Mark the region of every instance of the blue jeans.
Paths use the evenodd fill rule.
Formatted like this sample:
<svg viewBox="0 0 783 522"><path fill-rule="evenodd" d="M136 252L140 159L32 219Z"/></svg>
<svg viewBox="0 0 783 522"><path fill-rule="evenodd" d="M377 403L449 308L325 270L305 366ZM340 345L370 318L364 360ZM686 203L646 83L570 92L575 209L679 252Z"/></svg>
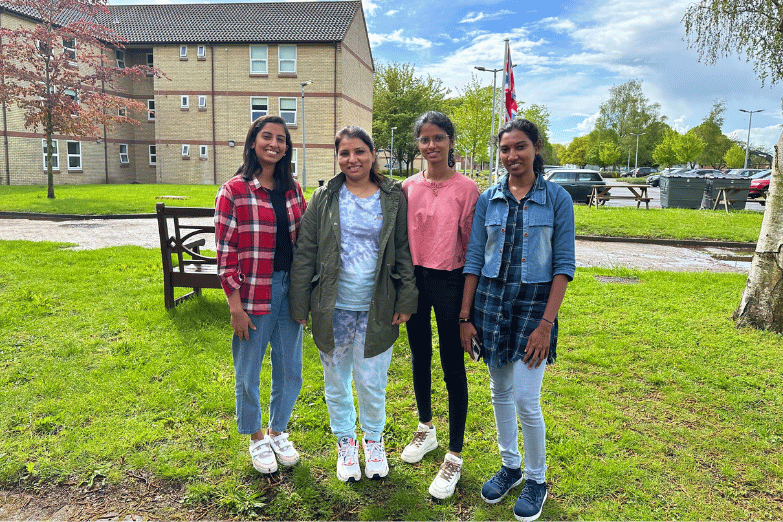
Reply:
<svg viewBox="0 0 783 522"><path fill-rule="evenodd" d="M519 360L505 364L499 369L489 369L491 395L498 436L498 445L503 466L517 470L521 465L521 459L518 447L518 434L517 415L522 426L524 446L524 470L525 478L534 480L539 483L545 482L546 465L545 424L540 404L540 394L546 364L542 364L538 368L528 369L528 364Z"/></svg>
<svg viewBox="0 0 783 522"><path fill-rule="evenodd" d="M262 428L262 412L260 404L260 373L267 345L271 345L271 358L272 372L269 408L269 427L276 432L285 432L288 422L302 386L302 326L290 317L288 296L289 272L277 271L272 276L271 310L269 314L249 316L256 330L249 329L249 339L243 341L234 335L232 341L232 349L235 377L237 430L241 434L253 434Z"/></svg>
<svg viewBox="0 0 783 522"><path fill-rule="evenodd" d="M386 418L385 407L387 376L392 356L392 348L374 357L364 358L364 348L368 316L368 312L358 312L335 309L333 325L335 344L334 350L328 354L319 351L324 372L325 396L332 432L339 439L346 436L356 439L356 421L357 417L351 386L353 378L358 398L360 423L366 440L381 441Z"/></svg>

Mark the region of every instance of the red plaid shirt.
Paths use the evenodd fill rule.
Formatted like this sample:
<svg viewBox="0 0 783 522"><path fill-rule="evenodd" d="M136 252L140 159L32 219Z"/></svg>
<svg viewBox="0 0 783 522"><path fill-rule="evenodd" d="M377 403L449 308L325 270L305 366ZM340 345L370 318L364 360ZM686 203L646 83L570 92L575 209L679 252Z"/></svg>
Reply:
<svg viewBox="0 0 783 522"><path fill-rule="evenodd" d="M275 247L276 217L269 195L256 178L246 181L238 174L222 185L216 197L215 206L215 229L218 272L226 296L239 289L244 311L257 315L270 313L271 287ZM307 206L300 185L296 183L295 188L285 193L291 241L295 245L301 218Z"/></svg>

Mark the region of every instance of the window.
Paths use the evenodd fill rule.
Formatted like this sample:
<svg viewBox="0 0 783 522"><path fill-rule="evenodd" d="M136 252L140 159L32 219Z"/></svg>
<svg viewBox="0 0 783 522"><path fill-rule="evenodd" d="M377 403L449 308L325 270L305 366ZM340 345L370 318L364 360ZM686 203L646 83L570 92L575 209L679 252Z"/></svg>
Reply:
<svg viewBox="0 0 783 522"><path fill-rule="evenodd" d="M129 164L128 144L120 144L119 147L119 151L120 163L123 164Z"/></svg>
<svg viewBox="0 0 783 522"><path fill-rule="evenodd" d="M287 124L296 125L297 98L279 98L279 115L285 120Z"/></svg>
<svg viewBox="0 0 783 522"><path fill-rule="evenodd" d="M250 45L250 74L267 74L268 70L267 64L268 50L267 45Z"/></svg>
<svg viewBox="0 0 783 522"><path fill-rule="evenodd" d="M187 56L187 46L180 46L180 57L181 59L185 58L186 60Z"/></svg>
<svg viewBox="0 0 783 522"><path fill-rule="evenodd" d="M208 155L208 149L207 145L200 145L199 148L199 152L200 158L205 159L207 159Z"/></svg>
<svg viewBox="0 0 783 522"><path fill-rule="evenodd" d="M154 67L154 61L153 54L151 53L147 53L146 56L146 62L148 67ZM152 72L149 71L145 74L148 76L153 76Z"/></svg>
<svg viewBox="0 0 783 522"><path fill-rule="evenodd" d="M74 105L71 108L71 115L76 116L78 112L78 100L77 95L75 91L71 89L64 89L63 93L70 98Z"/></svg>
<svg viewBox="0 0 783 522"><path fill-rule="evenodd" d="M116 50L116 60L117 66L119 69L123 69L126 67L125 62L125 55L124 51L120 50Z"/></svg>
<svg viewBox="0 0 783 522"><path fill-rule="evenodd" d="M149 145L149 165L152 166L156 165L157 163L156 145Z"/></svg>
<svg viewBox="0 0 783 522"><path fill-rule="evenodd" d="M188 144L183 144L182 147L182 156L185 157L189 157L190 155L190 145Z"/></svg>
<svg viewBox="0 0 783 522"><path fill-rule="evenodd" d="M147 102L148 115L147 117L148 121L154 121L155 119L155 103L154 99L148 99Z"/></svg>
<svg viewBox="0 0 783 522"><path fill-rule="evenodd" d="M294 148L292 150L292 161L291 165L292 171L292 175L296 177L298 176L297 160L298 158L298 149Z"/></svg>
<svg viewBox="0 0 783 522"><path fill-rule="evenodd" d="M187 95L181 95L181 108L184 109L188 109L189 107L189 96Z"/></svg>
<svg viewBox="0 0 783 522"><path fill-rule="evenodd" d="M59 170L59 161L58 144L58 140L52 139L52 170ZM43 166L44 169L47 169L47 143L45 139L42 139Z"/></svg>
<svg viewBox="0 0 783 522"><path fill-rule="evenodd" d="M72 141L67 141L67 148L68 170L81 170L82 166L81 157L81 151L80 142Z"/></svg>
<svg viewBox="0 0 783 522"><path fill-rule="evenodd" d="M206 108L207 99L206 95L199 95L198 100L198 106L201 110Z"/></svg>
<svg viewBox="0 0 783 522"><path fill-rule="evenodd" d="M127 111L125 107L122 107L118 108L118 116L122 117L126 117L127 115Z"/></svg>
<svg viewBox="0 0 783 522"><path fill-rule="evenodd" d="M201 45L197 47L197 58L201 59L205 59L206 55L206 51L205 46Z"/></svg>
<svg viewBox="0 0 783 522"><path fill-rule="evenodd" d="M265 97L251 97L251 122L256 120L258 118L264 116L268 114L268 99Z"/></svg>
<svg viewBox="0 0 783 522"><path fill-rule="evenodd" d="M573 181L574 179L573 173L569 172L555 172L548 180L555 182L559 181L562 182L569 181Z"/></svg>
<svg viewBox="0 0 783 522"><path fill-rule="evenodd" d="M278 53L279 65L278 72L282 74L296 74L297 48L295 45L278 45Z"/></svg>
<svg viewBox="0 0 783 522"><path fill-rule="evenodd" d="M65 57L72 62L75 62L77 58L76 53L76 43L75 38L63 38L63 52Z"/></svg>

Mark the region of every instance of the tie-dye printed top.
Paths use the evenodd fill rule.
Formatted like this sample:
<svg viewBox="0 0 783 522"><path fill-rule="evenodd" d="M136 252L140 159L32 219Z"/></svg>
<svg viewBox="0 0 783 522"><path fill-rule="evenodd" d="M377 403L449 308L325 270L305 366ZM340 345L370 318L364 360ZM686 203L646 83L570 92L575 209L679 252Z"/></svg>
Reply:
<svg viewBox="0 0 783 522"><path fill-rule="evenodd" d="M370 197L360 198L353 194L343 185L339 191L340 249L341 267L339 273L336 308L352 311L368 311L370 307L378 257L380 236L383 220L379 189Z"/></svg>

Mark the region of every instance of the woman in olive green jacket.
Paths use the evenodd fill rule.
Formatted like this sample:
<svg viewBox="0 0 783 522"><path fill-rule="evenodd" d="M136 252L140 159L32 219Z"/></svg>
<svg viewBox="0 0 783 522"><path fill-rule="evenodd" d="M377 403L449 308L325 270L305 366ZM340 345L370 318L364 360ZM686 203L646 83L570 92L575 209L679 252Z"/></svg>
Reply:
<svg viewBox="0 0 783 522"><path fill-rule="evenodd" d="M335 147L342 172L315 191L302 218L290 274L290 312L293 319L305 325L308 315L312 315L312 332L324 368L325 392L332 430L338 441L337 476L344 481L354 481L360 478L356 440L356 414L351 387L352 376L358 394L360 421L364 433L365 473L370 478L382 478L388 471L382 435L385 418L385 397L386 375L391 359L391 349L399 333L399 325L417 310L417 293L407 235L407 202L400 183L378 175L374 144L368 134L359 127L346 127L336 135Z"/></svg>

